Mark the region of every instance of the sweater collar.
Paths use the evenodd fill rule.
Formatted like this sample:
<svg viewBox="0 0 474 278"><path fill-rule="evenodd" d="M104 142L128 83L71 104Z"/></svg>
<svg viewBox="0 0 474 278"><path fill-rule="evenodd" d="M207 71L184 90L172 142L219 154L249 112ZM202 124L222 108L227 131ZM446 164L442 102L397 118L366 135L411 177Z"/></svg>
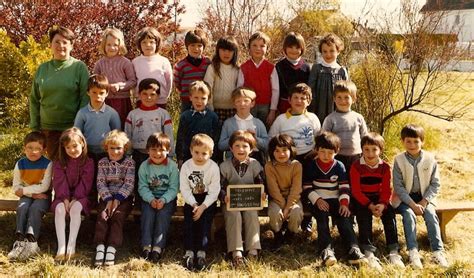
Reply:
<svg viewBox="0 0 474 278"><path fill-rule="evenodd" d="M329 171L333 166L335 164L335 160L329 161L331 162L326 163L322 161L318 158L316 158L316 163L317 165L320 169L322 171L325 173L329 172Z"/></svg>
<svg viewBox="0 0 474 278"><path fill-rule="evenodd" d="M204 110L200 111L196 111L193 107L190 108L191 112L191 114L193 117L196 113L201 115L204 116L207 114L208 109L207 106Z"/></svg>
<svg viewBox="0 0 474 278"><path fill-rule="evenodd" d="M105 112L105 108L106 106L105 101L102 105L101 108L97 111L94 109L90 103L90 101L87 106L90 113L91 112L103 112L101 113Z"/></svg>
<svg viewBox="0 0 474 278"><path fill-rule="evenodd" d="M148 164L153 165L160 165L167 166L168 162L168 158L165 158L162 162L158 164L153 162L152 159L149 158L148 160Z"/></svg>
<svg viewBox="0 0 474 278"><path fill-rule="evenodd" d="M286 111L285 115L287 119L291 118L293 116L307 115L307 111L306 109L302 112L304 113L298 114L292 114L291 112L291 108L290 108Z"/></svg>
<svg viewBox="0 0 474 278"><path fill-rule="evenodd" d="M336 62L338 61L330 62L332 63L328 63L323 59L322 58L321 63L323 66L337 69L341 68L341 66Z"/></svg>
<svg viewBox="0 0 474 278"><path fill-rule="evenodd" d="M159 106L155 104L155 105L148 107L144 106L141 102L139 108L142 110L146 111L150 111L154 110L159 109Z"/></svg>
<svg viewBox="0 0 474 278"><path fill-rule="evenodd" d="M365 165L370 168L372 169L376 169L380 166L379 165L383 164L383 160L379 158L378 157L378 162L373 166L367 164L363 156L360 159L360 163L361 165Z"/></svg>

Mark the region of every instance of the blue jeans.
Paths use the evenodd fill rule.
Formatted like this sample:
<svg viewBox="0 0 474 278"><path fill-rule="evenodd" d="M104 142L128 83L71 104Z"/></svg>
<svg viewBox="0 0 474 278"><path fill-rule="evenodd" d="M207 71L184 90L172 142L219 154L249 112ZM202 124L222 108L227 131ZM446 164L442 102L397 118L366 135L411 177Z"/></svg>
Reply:
<svg viewBox="0 0 474 278"><path fill-rule="evenodd" d="M199 220L195 221L193 219L193 209L190 205L186 204L184 206L184 244L185 250L200 251L207 251L212 223L216 207L216 202L204 210ZM207 193L203 194L195 194L194 196L199 205L202 203L207 195Z"/></svg>
<svg viewBox="0 0 474 278"><path fill-rule="evenodd" d="M150 204L142 201L141 228L141 234L142 238L141 241L142 247L149 246L157 246L163 249L165 248L166 244L167 235L169 228L172 216L176 209L176 199L166 204L159 210L152 208Z"/></svg>
<svg viewBox="0 0 474 278"><path fill-rule="evenodd" d="M26 196L20 197L16 211L16 233L22 235L31 234L37 239L39 238L42 219L43 215L48 211L50 204L50 199L34 199Z"/></svg>
<svg viewBox="0 0 474 278"><path fill-rule="evenodd" d="M439 220L436 213L435 208L430 202L425 209L423 216L427 229L427 233L432 251L437 251L444 250L443 244L440 231ZM401 203L396 211L402 215L404 231L408 250L411 250L415 248L418 249L418 245L416 235L416 216L413 210L405 203ZM414 199L415 203L416 202L420 201Z"/></svg>

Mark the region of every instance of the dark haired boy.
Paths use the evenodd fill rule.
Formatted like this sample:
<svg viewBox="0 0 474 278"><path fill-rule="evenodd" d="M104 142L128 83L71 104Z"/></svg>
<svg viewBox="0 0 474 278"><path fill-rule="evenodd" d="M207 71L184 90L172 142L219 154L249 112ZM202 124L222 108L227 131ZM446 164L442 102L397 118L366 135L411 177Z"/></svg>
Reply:
<svg viewBox="0 0 474 278"><path fill-rule="evenodd" d="M86 139L88 148L88 153L91 154L96 162L105 155L104 149L102 147L102 142L110 131L116 129L121 129L120 117L119 116L115 109L105 103L105 100L108 95L108 91L109 83L106 76L99 74L91 76L89 79L88 90L87 94L89 95L90 101L87 106L80 109L76 115L74 123L74 126L81 130Z"/></svg>
<svg viewBox="0 0 474 278"><path fill-rule="evenodd" d="M415 125L409 124L401 129L401 137L403 145L406 151L396 156L394 160L393 181L394 193L392 197L392 205L402 216L407 248L409 252L410 265L414 268L420 269L423 268L418 250L418 245L416 237L416 216L420 215L423 216L427 229L428 237L433 254L433 260L439 265L445 268L449 266L444 253L444 247L441 236L439 221L433 204L439 192L440 186L439 170L434 155L426 151L422 150L424 139L424 131L422 127Z"/></svg>
<svg viewBox="0 0 474 278"><path fill-rule="evenodd" d="M142 248L141 257L156 263L161 259L163 251L166 246L167 235L172 217L176 208L176 198L179 186L179 172L176 163L167 157L171 148L171 140L166 134L157 132L150 135L147 140L146 145L146 149L149 155L148 160L142 163L138 172L138 192L142 200L141 207L141 246Z"/></svg>
<svg viewBox="0 0 474 278"><path fill-rule="evenodd" d="M342 240L344 241L344 245L350 247L348 254L349 263L355 265L367 261L358 246L357 240L350 218L351 213L349 209L350 191L346 171L343 164L339 161L334 159L340 147L340 140L335 134L328 132L323 132L316 137L316 157L312 160L306 162L303 169L303 195L305 199L309 204L310 211L317 220L318 246L324 266L331 266L337 262L334 252L329 226L329 215L337 226Z"/></svg>
<svg viewBox="0 0 474 278"><path fill-rule="evenodd" d="M203 52L208 42L207 37L204 31L200 29L195 29L188 32L185 36L185 44L188 55L182 60L175 64L173 73L175 85L180 94L181 104L181 113L191 108L191 103L189 93L189 87L192 82L198 80L203 80L208 66L211 64L211 60L207 57L203 56Z"/></svg>
<svg viewBox="0 0 474 278"><path fill-rule="evenodd" d="M50 188L52 168L52 162L43 155L46 148L46 137L40 132L34 131L26 135L24 142L24 149L25 157L20 159L15 165L13 172L13 191L19 198L18 205L16 211L16 240L11 251L7 254L8 260L24 260L36 254L40 251L37 241L39 237L42 218L49 208L50 202L50 196L48 192Z"/></svg>
<svg viewBox="0 0 474 278"><path fill-rule="evenodd" d="M130 112L125 123L125 132L132 142L133 154L133 158L136 163L136 167L140 166L142 162L148 158L148 153L146 147L146 142L151 135L156 132L163 132L169 137L170 143L170 155L172 155L174 151L173 128L171 117L167 111L157 105L157 100L159 96L160 86L159 82L155 79L151 78L145 78L139 84L139 94L140 102L139 107Z"/></svg>
<svg viewBox="0 0 474 278"><path fill-rule="evenodd" d="M361 138L362 157L353 163L350 170L351 184L351 191L353 196L355 212L359 230L359 241L362 249L369 262L369 266L381 270L380 260L374 255L376 248L373 243L372 224L373 216L379 218L383 223L386 242L387 247L389 251L388 261L395 266L404 267L401 257L398 253L399 248L395 215L395 211L390 204L390 198L392 191L390 182L391 176L390 166L380 158L385 143L383 137L376 133L371 132Z"/></svg>

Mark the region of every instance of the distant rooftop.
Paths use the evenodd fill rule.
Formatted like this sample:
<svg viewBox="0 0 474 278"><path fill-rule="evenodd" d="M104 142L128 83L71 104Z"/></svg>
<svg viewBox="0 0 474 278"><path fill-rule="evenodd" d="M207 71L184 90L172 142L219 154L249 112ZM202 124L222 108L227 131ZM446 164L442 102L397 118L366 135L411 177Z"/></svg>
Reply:
<svg viewBox="0 0 474 278"><path fill-rule="evenodd" d="M427 3L422 7L421 12L436 11L462 10L470 9L474 9L474 0L427 0Z"/></svg>

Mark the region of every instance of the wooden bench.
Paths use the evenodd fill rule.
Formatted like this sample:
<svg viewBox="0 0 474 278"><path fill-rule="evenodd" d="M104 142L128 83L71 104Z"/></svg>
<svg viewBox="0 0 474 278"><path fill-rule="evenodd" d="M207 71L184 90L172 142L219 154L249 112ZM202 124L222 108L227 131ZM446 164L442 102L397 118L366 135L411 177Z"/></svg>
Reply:
<svg viewBox="0 0 474 278"><path fill-rule="evenodd" d="M454 217L457 213L465 211L474 211L474 202L468 202L446 201L438 201L438 205L436 208L436 212L439 218L440 223L441 235L444 242L447 238L446 231L446 226ZM16 211L17 204L17 200L0 200L0 211ZM211 234L211 238L214 239L214 234L218 229L223 227L223 217L222 213L219 208L216 214L216 218L212 228ZM184 217L184 211L183 206L178 206L174 215L178 217ZM264 217L268 216L267 212L267 208L262 209L264 210L259 211L259 216ZM134 209L131 213L132 216L138 216L142 213L138 209ZM92 210L91 213L97 213L97 211Z"/></svg>

